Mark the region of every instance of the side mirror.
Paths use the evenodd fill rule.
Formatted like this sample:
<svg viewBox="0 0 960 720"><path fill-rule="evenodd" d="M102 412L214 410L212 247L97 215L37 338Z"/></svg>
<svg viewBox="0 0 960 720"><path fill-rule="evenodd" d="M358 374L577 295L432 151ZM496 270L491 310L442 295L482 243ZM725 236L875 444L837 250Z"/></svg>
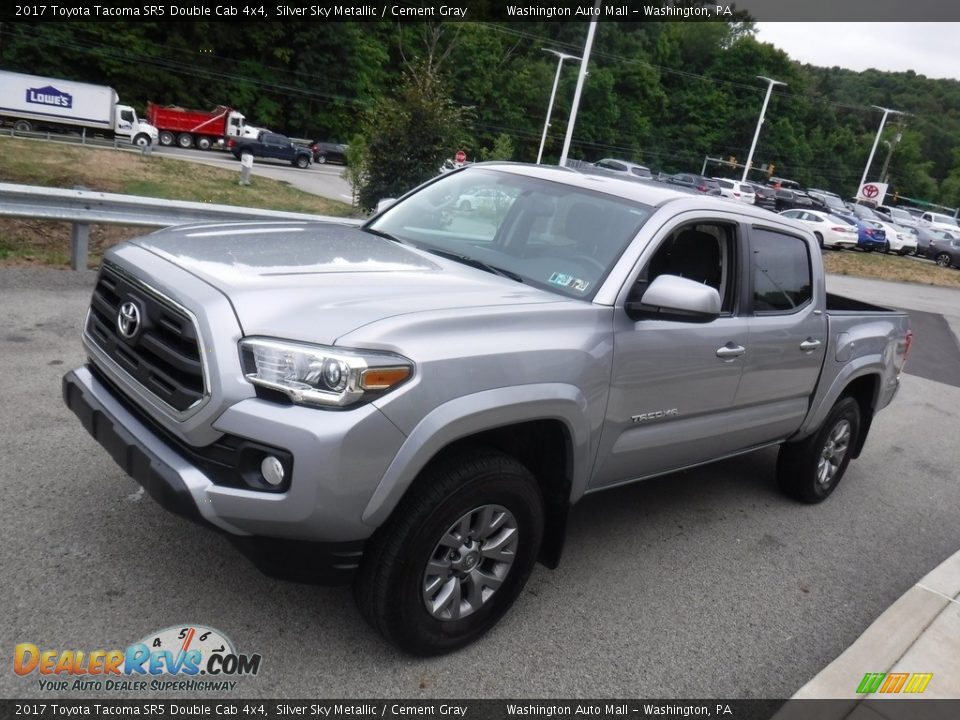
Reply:
<svg viewBox="0 0 960 720"><path fill-rule="evenodd" d="M376 206L376 213L378 214L384 211L393 205L397 202L397 198L385 198L380 200L379 200Z"/></svg>
<svg viewBox="0 0 960 720"><path fill-rule="evenodd" d="M639 302L628 302L625 308L633 319L656 319L700 323L710 322L719 317L721 306L720 296L715 288L692 280L673 275L664 274L656 277L646 290Z"/></svg>

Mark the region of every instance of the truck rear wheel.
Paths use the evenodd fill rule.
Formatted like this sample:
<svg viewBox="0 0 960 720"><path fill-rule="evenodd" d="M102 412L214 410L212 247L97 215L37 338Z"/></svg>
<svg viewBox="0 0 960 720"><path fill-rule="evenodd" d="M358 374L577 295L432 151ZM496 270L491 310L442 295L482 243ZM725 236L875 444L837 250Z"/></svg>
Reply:
<svg viewBox="0 0 960 720"><path fill-rule="evenodd" d="M782 492L803 502L814 504L824 501L837 487L851 459L854 445L859 434L860 410L857 401L851 397L842 397L834 406L818 430L812 435L802 441L783 444L780 448L777 465L777 476Z"/></svg>
<svg viewBox="0 0 960 720"><path fill-rule="evenodd" d="M544 524L543 502L535 479L521 463L494 449L461 453L428 469L369 543L355 586L355 597L363 616L389 640L405 652L425 656L443 654L468 644L488 630L506 613L526 583L538 555Z"/></svg>
<svg viewBox="0 0 960 720"><path fill-rule="evenodd" d="M207 150L211 147L212 143L211 138L204 136L200 136L196 141L196 145L198 149L203 150Z"/></svg>
<svg viewBox="0 0 960 720"><path fill-rule="evenodd" d="M159 143L164 146L171 146L174 144L175 138L174 134L172 132L164 130L159 133Z"/></svg>
<svg viewBox="0 0 960 720"><path fill-rule="evenodd" d="M14 124L14 128L15 132L28 133L32 130L32 125L29 121L25 120L17 120Z"/></svg>
<svg viewBox="0 0 960 720"><path fill-rule="evenodd" d="M190 149L193 145L193 138L190 134L186 133L182 133L177 136L177 143L180 147L184 149Z"/></svg>

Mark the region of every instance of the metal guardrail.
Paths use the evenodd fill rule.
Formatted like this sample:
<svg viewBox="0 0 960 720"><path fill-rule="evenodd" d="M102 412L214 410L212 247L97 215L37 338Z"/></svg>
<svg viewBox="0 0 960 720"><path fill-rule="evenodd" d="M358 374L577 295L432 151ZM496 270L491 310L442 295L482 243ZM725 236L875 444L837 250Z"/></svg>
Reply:
<svg viewBox="0 0 960 720"><path fill-rule="evenodd" d="M69 222L73 224L71 236L71 266L74 270L85 269L87 264L90 224L110 224L152 227L160 227L209 222L254 221L323 221L355 226L362 224L362 220L263 209L151 198L78 189L72 190L0 183L0 217L12 217Z"/></svg>

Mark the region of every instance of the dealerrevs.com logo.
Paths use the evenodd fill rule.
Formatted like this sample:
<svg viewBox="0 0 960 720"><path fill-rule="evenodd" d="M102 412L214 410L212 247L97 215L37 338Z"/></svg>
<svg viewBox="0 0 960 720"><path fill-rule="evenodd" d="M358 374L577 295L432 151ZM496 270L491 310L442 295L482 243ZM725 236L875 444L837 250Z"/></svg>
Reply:
<svg viewBox="0 0 960 720"><path fill-rule="evenodd" d="M38 689L42 691L113 691L118 692L155 691L232 691L239 682L234 678L255 676L259 671L262 658L260 654L237 654L232 642L221 632L205 626L184 624L180 626L172 626L148 635L124 649L67 650L43 649L32 643L17 643L14 654L14 673L24 677L37 676Z"/></svg>

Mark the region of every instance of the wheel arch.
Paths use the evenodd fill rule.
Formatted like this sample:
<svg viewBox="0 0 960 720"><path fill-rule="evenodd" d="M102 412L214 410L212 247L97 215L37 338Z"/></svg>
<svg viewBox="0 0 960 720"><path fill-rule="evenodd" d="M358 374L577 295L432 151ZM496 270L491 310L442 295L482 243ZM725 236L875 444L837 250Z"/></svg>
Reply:
<svg viewBox="0 0 960 720"><path fill-rule="evenodd" d="M870 374L862 375L850 381L840 394L838 400L843 397L852 397L858 403L860 414L860 422L858 435L853 446L851 457L855 459L859 456L865 443L872 422L880 391L880 376L874 372Z"/></svg>
<svg viewBox="0 0 960 720"><path fill-rule="evenodd" d="M517 459L535 476L544 501L546 517L545 531L539 560L549 567L556 567L561 554L568 510L578 487L582 486L589 471L591 435L585 412L586 402L579 390L570 386L547 385L500 389L458 399L437 408L415 427L385 473L363 513L362 522L378 527L384 524L411 487L421 478L429 465L469 448L495 448Z"/></svg>

